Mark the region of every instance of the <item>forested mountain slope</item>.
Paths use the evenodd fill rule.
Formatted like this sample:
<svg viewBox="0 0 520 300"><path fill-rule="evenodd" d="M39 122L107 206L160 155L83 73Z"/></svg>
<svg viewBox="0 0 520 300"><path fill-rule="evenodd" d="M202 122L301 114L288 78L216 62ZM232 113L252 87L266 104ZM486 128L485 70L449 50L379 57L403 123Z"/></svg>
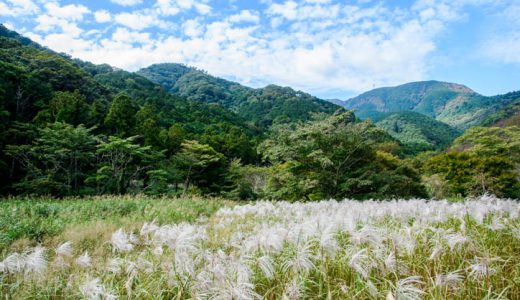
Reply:
<svg viewBox="0 0 520 300"><path fill-rule="evenodd" d="M37 154L33 152L46 140L39 140L42 135L56 131L77 130L62 126L46 128L56 122L77 126L82 124L90 130L82 134L95 136L105 141L108 136L123 138L137 136L140 143L159 154L168 156L178 151L185 140L197 140L212 147L228 160L238 158L245 162L257 161L256 144L263 134L260 130L245 123L243 119L221 105L197 102L171 94L158 85L137 74L115 69L107 65L96 65L71 58L64 54L59 54L41 46L0 25L0 148L0 187L4 192L16 187L9 184L20 181L20 188L30 192L29 186L37 190L36 181L43 185L59 189L53 174L60 176L60 172L52 171L49 166L34 164L24 165L24 159ZM97 166L88 158L89 162L76 180L78 186L88 179L86 173L95 172ZM150 165L144 168L136 167L136 171L145 175ZM95 147L87 156L94 157Z"/></svg>
<svg viewBox="0 0 520 300"><path fill-rule="evenodd" d="M407 150L412 153L416 153L420 151L431 150L438 150L447 146L457 137L462 133L460 131L446 124L429 117L422 114L410 111L405 111L401 112L389 113L376 122L376 126L383 129L406 146Z"/></svg>
<svg viewBox="0 0 520 300"><path fill-rule="evenodd" d="M505 101L501 99L506 99L506 101L510 103L500 109L495 113L491 115L484 121L483 125L490 126L497 126L501 127L514 126L520 126L520 92L513 92L507 94L494 97L499 101Z"/></svg>
<svg viewBox="0 0 520 300"><path fill-rule="evenodd" d="M465 86L457 84L437 81L425 81L404 84L399 86L374 89L344 102L344 107L354 110L360 118L376 118L382 113L402 111L412 111L420 113L455 127L463 130L473 126L479 125L488 117L510 103L513 99L501 96L487 97L479 94Z"/></svg>
<svg viewBox="0 0 520 300"><path fill-rule="evenodd" d="M272 85L257 89L246 87L236 83L212 76L203 71L193 68L178 64L156 64L138 71L137 73L161 85L174 94L186 97L191 100L209 103L218 103L232 110L251 123L262 128L267 128L274 124L309 120L313 113L322 112L331 114L343 108L326 101L312 96L306 93L289 88Z"/></svg>

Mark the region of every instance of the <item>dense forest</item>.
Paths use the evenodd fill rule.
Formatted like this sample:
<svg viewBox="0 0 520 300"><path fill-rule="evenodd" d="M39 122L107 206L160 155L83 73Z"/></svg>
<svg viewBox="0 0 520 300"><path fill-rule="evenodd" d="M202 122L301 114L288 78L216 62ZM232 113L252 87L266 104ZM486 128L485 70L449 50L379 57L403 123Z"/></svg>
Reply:
<svg viewBox="0 0 520 300"><path fill-rule="evenodd" d="M159 84L172 93L185 97L190 100L211 103L218 103L233 111L250 123L263 129L267 129L274 124L286 123L309 120L311 116L310 112L323 112L329 114L336 112L340 107L327 101L319 99L301 91L296 91L290 88L273 85L269 85L264 88L254 89L210 75L200 70L177 64L157 64L140 70L137 73Z"/></svg>
<svg viewBox="0 0 520 300"><path fill-rule="evenodd" d="M2 194L45 194L59 196L114 194L193 194L214 195L238 199L258 199L316 200L328 198L373 198L454 197L491 193L507 197L520 197L520 129L515 126L469 128L465 133L418 113L379 114L378 124L361 120L353 113L341 107L293 89L271 85L261 89L253 89L209 75L202 71L176 64L156 65L135 73L115 69L107 65L96 65L56 53L0 26L0 190ZM497 116L488 124L496 124L502 115L511 118L517 93L504 97L505 108L492 107L482 115ZM479 102L474 111L481 111L484 102ZM464 93L474 95L463 88Z"/></svg>

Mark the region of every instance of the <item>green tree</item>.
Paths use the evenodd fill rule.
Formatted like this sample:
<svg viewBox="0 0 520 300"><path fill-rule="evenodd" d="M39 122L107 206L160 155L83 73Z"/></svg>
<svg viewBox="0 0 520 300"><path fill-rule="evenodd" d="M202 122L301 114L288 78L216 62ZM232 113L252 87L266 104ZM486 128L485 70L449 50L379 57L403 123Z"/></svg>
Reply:
<svg viewBox="0 0 520 300"><path fill-rule="evenodd" d="M187 135L184 129L178 124L174 124L168 129L162 129L159 134L161 142L163 148L166 149L166 153L171 156L179 151L181 147L182 142L185 140Z"/></svg>
<svg viewBox="0 0 520 300"><path fill-rule="evenodd" d="M59 195L79 194L82 185L92 167L96 142L95 138L91 133L91 129L87 129L82 125L75 127L67 123L56 122L38 130L38 136L32 144L16 145L7 146L7 153L18 161L26 171L26 175L20 183L15 184L16 188L25 193L50 194Z"/></svg>
<svg viewBox="0 0 520 300"><path fill-rule="evenodd" d="M173 158L178 170L183 174L184 180L184 191L186 192L190 189L190 185L194 185L205 193L214 193L220 191L226 175L226 163L223 155L215 150L209 145L201 144L196 141L186 141L181 144L182 148Z"/></svg>
<svg viewBox="0 0 520 300"><path fill-rule="evenodd" d="M62 122L74 125L85 124L89 123L89 118L90 106L86 102L85 98L77 89L73 93L69 92L55 92L49 104L49 112L51 116L51 122Z"/></svg>
<svg viewBox="0 0 520 300"><path fill-rule="evenodd" d="M463 135L455 140L451 150L458 151L469 151L479 156L497 156L504 157L515 163L520 164L520 128L515 126L502 128L498 127L476 127L468 129Z"/></svg>
<svg viewBox="0 0 520 300"><path fill-rule="evenodd" d="M153 106L151 104L147 103L137 112L136 117L136 126L135 133L143 136L145 145L150 145L154 147L160 147L160 139L159 132L162 130L158 124L158 119Z"/></svg>
<svg viewBox="0 0 520 300"><path fill-rule="evenodd" d="M446 196L459 196L478 195L489 192L501 196L520 198L520 128L513 126L504 128L494 127L476 127L469 129L460 137L455 140L448 153L439 154L426 161L424 169L432 178L440 178L441 182L437 184L439 189L443 190Z"/></svg>
<svg viewBox="0 0 520 300"><path fill-rule="evenodd" d="M516 198L520 197L520 185L514 170L514 164L507 158L502 156L492 155L482 156L468 151L466 152L453 152L437 155L428 160L425 166L427 173L431 175L436 175L440 177L442 181L441 186L437 188L444 190L444 196L474 196L489 193L499 196L503 196Z"/></svg>
<svg viewBox="0 0 520 300"><path fill-rule="evenodd" d="M122 194L127 193L132 182L141 182L141 186L146 186L147 172L154 169L155 165L163 159L163 152L153 151L150 146L142 146L135 142L136 136L125 138L110 136L107 141L101 141L97 147L98 165L97 174L89 178L89 181L98 183L98 192L103 193L113 193Z"/></svg>
<svg viewBox="0 0 520 300"><path fill-rule="evenodd" d="M274 197L296 200L304 199L311 200L330 198L357 197L357 198L398 196L405 197L424 195L422 187L413 182L416 177L415 171L411 168L403 169L398 167L399 163L388 163L388 158L383 159L377 152L379 144L388 147L387 142L392 139L368 122L357 122L353 114L348 112L297 125L287 125L279 127L260 147L265 159L275 164L275 172L270 180L269 189L274 192ZM398 175L407 180L392 181L377 175L384 171L388 177ZM410 185L403 188L404 183Z"/></svg>
<svg viewBox="0 0 520 300"><path fill-rule="evenodd" d="M136 114L139 109L137 105L130 97L123 93L121 93L115 97L110 107L107 115L105 119L105 124L108 128L112 129L117 136L124 137L128 136L133 133L135 128L136 122Z"/></svg>
<svg viewBox="0 0 520 300"><path fill-rule="evenodd" d="M219 124L211 125L206 128L200 139L204 143L209 145L219 152L223 154L228 158L233 159L239 159L246 163L252 163L258 160L254 141L248 136L244 130L236 126L231 126L220 122Z"/></svg>

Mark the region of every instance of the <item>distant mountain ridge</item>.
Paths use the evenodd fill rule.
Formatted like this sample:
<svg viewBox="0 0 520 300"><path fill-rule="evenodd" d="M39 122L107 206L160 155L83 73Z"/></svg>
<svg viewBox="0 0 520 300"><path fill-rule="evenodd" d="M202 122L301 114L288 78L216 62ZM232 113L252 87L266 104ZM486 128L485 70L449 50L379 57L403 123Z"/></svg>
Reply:
<svg viewBox="0 0 520 300"><path fill-rule="evenodd" d="M324 113L331 114L344 108L336 105L303 92L294 90L288 87L282 87L275 85L269 85L263 88L256 89L210 75L206 72L180 64L168 63L166 64L156 64L140 70L136 73L160 85L167 90L174 94L185 97L190 100L208 103L218 103L235 112L244 119L261 128L267 128L274 124L298 121L304 121L310 119L313 113Z"/></svg>
<svg viewBox="0 0 520 300"><path fill-rule="evenodd" d="M399 112L394 112L386 114L376 121L376 126L383 129L393 137L401 142L409 153L414 153L427 150L438 150L449 146L454 139L461 135L461 131L454 128L449 125L417 112L409 111L403 111Z"/></svg>
<svg viewBox="0 0 520 300"><path fill-rule="evenodd" d="M341 103L336 101L334 103L341 104L348 109L354 110L357 116L363 119L376 119L382 114L391 112L412 111L428 116L462 130L482 124L488 117L497 112L503 107L511 103L513 99L500 96L489 97L481 95L467 87L463 85L453 83L436 81L422 81L409 83L393 87L378 88L364 93Z"/></svg>

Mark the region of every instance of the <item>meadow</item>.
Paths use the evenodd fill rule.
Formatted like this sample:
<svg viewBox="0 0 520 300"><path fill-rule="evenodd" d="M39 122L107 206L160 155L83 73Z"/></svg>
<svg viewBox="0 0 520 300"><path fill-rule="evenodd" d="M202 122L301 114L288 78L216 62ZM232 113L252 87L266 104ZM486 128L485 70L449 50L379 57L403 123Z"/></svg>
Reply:
<svg viewBox="0 0 520 300"><path fill-rule="evenodd" d="M56 200L48 199L6 199L0 202L0 232L1 236L0 269L0 291L3 299L61 299L377 299L520 299L520 202L488 196L456 202L441 200L394 200L382 201L328 200L316 202L233 202L220 199L184 199L151 198L138 196Z"/></svg>

